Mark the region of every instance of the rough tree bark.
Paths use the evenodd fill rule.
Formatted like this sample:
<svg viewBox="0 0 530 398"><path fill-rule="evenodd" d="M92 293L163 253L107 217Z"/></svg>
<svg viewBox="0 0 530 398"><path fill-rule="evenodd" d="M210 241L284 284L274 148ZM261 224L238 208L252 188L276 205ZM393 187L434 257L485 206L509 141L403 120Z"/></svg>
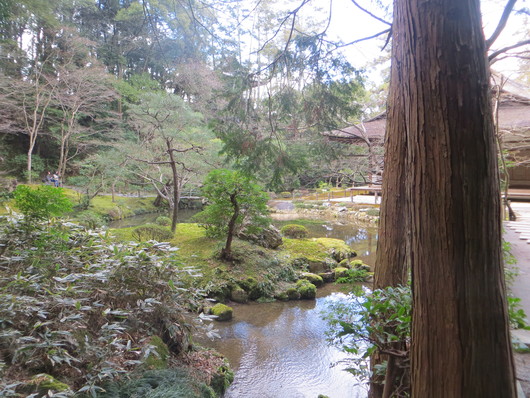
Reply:
<svg viewBox="0 0 530 398"><path fill-rule="evenodd" d="M379 225L379 237L377 246L373 289L382 289L390 286L405 285L408 279L408 272L410 268L406 256L408 230L406 209L407 205L405 187L405 169L406 143L404 109L403 110L404 101L397 95L388 99L385 144L384 164L389 166L385 167L382 188L382 194L381 211ZM383 378L374 377L370 382L369 398L382 398L384 391ZM393 86L399 85L401 79L402 68L398 68L397 63L393 62L391 69L391 82ZM389 359L387 355L382 355L375 353L371 358L371 366L372 372L377 364ZM388 369L388 373L392 373L394 369Z"/></svg>
<svg viewBox="0 0 530 398"><path fill-rule="evenodd" d="M389 120L390 131L400 129L407 156L396 154L396 163L385 163L386 173L397 167L405 171L405 206L401 209L384 208L383 215L398 222L391 229L403 229L398 214L404 211L410 225L409 255L412 271L413 295L413 312L411 362L412 396L436 398L479 397L515 397L514 369L509 336L502 265L499 190L497 164L489 90L489 76L478 0L394 0L393 69L400 77L393 76L390 92L390 113L403 112L398 118ZM392 191L386 191L386 197L393 195ZM396 150L402 153L403 149L400 145Z"/></svg>

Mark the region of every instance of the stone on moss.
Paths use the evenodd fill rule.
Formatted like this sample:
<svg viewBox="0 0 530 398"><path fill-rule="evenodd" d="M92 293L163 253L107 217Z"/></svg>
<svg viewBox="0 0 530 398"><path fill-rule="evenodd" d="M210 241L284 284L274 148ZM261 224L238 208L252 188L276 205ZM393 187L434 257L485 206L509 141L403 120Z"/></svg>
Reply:
<svg viewBox="0 0 530 398"><path fill-rule="evenodd" d="M335 279L336 279L347 276L348 268L340 267L338 267L334 269L334 275Z"/></svg>
<svg viewBox="0 0 530 398"><path fill-rule="evenodd" d="M310 282L316 286L319 287L323 285L324 281L322 277L318 275L313 273L306 272L302 274L302 277Z"/></svg>
<svg viewBox="0 0 530 398"><path fill-rule="evenodd" d="M245 290L238 286L232 288L230 296L231 300L238 303L247 303L249 298L248 294Z"/></svg>
<svg viewBox="0 0 530 398"><path fill-rule="evenodd" d="M217 303L217 304L213 306L210 310L210 314L217 316L216 320L221 321L227 321L232 319L233 312L232 308L226 305L221 303Z"/></svg>
<svg viewBox="0 0 530 398"><path fill-rule="evenodd" d="M316 296L316 286L305 279L300 279L296 284L297 290L300 294L300 298L305 299L314 299Z"/></svg>
<svg viewBox="0 0 530 398"><path fill-rule="evenodd" d="M148 341L147 344L154 347L154 350L150 352L144 362L147 368L160 370L161 369L168 369L168 361L170 354L168 347L159 336L151 336Z"/></svg>

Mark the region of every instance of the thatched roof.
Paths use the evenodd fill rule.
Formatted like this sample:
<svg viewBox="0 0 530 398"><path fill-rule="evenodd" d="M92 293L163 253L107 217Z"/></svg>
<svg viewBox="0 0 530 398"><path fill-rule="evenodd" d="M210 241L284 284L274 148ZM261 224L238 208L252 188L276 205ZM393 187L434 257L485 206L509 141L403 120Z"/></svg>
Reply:
<svg viewBox="0 0 530 398"><path fill-rule="evenodd" d="M492 75L492 86L497 87L502 86L499 109L499 129L503 131L506 140L520 140L522 135L530 137L530 89L519 83L510 80L495 72ZM384 139L386 123L386 112L375 117L360 124L353 125L340 129L324 132L322 134L332 141L336 141L353 144L361 144L371 142L378 142L382 143Z"/></svg>
<svg viewBox="0 0 530 398"><path fill-rule="evenodd" d="M385 134L386 120L386 114L384 113L375 117L360 124L348 126L344 128L330 131L323 132L322 135L333 141L338 141L338 142L362 144L369 142L383 142Z"/></svg>

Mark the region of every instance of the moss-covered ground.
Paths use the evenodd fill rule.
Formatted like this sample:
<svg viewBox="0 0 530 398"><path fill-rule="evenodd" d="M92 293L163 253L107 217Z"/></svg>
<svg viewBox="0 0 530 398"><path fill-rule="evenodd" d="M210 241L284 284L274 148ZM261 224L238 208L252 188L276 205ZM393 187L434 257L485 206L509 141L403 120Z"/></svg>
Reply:
<svg viewBox="0 0 530 398"><path fill-rule="evenodd" d="M209 295L222 301L230 298L232 291L243 289L248 293L250 299L279 297L298 279L315 264L320 264L324 267L333 268L333 265L338 266L338 262L354 255L348 245L342 240L327 238L297 239L283 238L283 245L276 249L269 249L235 238L232 247L234 261L230 262L223 261L218 257L225 241L208 237L205 230L196 223L179 223L170 244L179 248L178 252L181 267L193 267L201 274L201 278L190 278L190 283L206 290ZM133 240L134 227L110 230L111 234L120 240Z"/></svg>

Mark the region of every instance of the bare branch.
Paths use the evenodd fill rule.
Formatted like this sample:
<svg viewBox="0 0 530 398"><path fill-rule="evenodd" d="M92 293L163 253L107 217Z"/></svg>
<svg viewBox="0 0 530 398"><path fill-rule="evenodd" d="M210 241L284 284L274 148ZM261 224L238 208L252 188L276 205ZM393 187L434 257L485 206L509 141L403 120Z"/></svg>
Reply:
<svg viewBox="0 0 530 398"><path fill-rule="evenodd" d="M529 40L525 40L517 43L513 45L505 47L501 49L494 52L488 56L488 60L489 60L491 65L493 60L501 54L506 52L512 49L520 47L526 45L530 44L530 38Z"/></svg>
<svg viewBox="0 0 530 398"><path fill-rule="evenodd" d="M389 22L379 17L378 17L366 9L360 6L355 0L351 0L352 3L358 8L362 11L369 15L373 18L383 23L389 25L387 26L391 26L393 25Z"/></svg>
<svg viewBox="0 0 530 398"><path fill-rule="evenodd" d="M491 36L486 42L486 48L489 49L504 29L507 23L509 17L517 0L509 0L505 7L503 13L499 22L495 30Z"/></svg>

